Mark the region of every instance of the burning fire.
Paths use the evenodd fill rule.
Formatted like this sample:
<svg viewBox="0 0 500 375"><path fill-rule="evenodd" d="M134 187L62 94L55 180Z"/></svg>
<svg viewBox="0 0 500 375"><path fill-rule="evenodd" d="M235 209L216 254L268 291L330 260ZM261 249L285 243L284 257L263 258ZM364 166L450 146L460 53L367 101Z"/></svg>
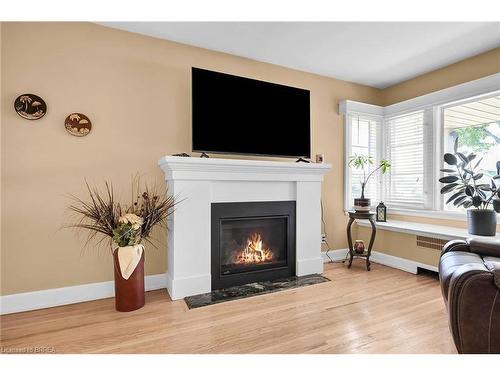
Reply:
<svg viewBox="0 0 500 375"><path fill-rule="evenodd" d="M234 263L241 264L260 263L273 260L274 255L271 249L263 249L263 244L260 233L253 233L247 240L247 244L245 248L240 251L236 252Z"/></svg>

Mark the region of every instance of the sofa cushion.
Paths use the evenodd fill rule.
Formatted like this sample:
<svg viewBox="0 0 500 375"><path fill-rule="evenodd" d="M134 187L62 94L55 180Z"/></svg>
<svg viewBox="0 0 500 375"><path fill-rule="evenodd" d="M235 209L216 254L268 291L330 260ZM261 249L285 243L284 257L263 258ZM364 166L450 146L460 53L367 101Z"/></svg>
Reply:
<svg viewBox="0 0 500 375"><path fill-rule="evenodd" d="M446 302L448 299L448 294L449 284L452 276L456 269L466 264L476 264L485 267L482 258L478 255L473 253L458 251L454 251L443 254L440 260L439 267L439 275L441 282L441 287L443 296Z"/></svg>

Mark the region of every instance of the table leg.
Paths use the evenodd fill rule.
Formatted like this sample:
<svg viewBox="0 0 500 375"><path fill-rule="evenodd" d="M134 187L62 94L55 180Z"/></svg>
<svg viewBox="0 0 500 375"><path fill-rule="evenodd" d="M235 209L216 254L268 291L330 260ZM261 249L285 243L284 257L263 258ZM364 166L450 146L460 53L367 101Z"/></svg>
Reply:
<svg viewBox="0 0 500 375"><path fill-rule="evenodd" d="M370 263L369 259L371 255L371 251L373 246L376 234L376 226L374 221L371 217L369 220L371 224L372 231L370 240L368 248L368 252L366 260L366 266L368 271L370 271Z"/></svg>
<svg viewBox="0 0 500 375"><path fill-rule="evenodd" d="M350 257L348 267L349 268L351 267L353 260L353 248L351 231L351 227L354 220L353 218L350 218L348 223L347 230L347 234L349 249L349 255Z"/></svg>

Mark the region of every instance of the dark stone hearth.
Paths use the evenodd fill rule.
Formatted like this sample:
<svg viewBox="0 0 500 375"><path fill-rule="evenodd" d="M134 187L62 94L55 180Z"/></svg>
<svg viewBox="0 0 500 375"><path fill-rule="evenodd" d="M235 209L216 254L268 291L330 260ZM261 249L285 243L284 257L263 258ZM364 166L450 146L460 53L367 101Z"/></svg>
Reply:
<svg viewBox="0 0 500 375"><path fill-rule="evenodd" d="M253 296L271 293L279 291L317 284L330 281L330 279L318 274L314 274L300 277L295 276L279 279L272 281L266 281L253 283L215 290L209 293L201 294L184 298L186 303L190 309L196 308L233 300L245 298Z"/></svg>

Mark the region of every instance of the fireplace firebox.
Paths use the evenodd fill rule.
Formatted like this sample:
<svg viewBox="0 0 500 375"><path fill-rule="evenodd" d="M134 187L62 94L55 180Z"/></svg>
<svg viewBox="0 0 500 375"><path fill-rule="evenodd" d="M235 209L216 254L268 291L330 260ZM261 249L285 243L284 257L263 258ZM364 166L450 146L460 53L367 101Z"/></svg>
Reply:
<svg viewBox="0 0 500 375"><path fill-rule="evenodd" d="M251 202L211 203L211 258L212 290L260 281L272 280L295 275L295 201L275 201L271 202Z"/></svg>

